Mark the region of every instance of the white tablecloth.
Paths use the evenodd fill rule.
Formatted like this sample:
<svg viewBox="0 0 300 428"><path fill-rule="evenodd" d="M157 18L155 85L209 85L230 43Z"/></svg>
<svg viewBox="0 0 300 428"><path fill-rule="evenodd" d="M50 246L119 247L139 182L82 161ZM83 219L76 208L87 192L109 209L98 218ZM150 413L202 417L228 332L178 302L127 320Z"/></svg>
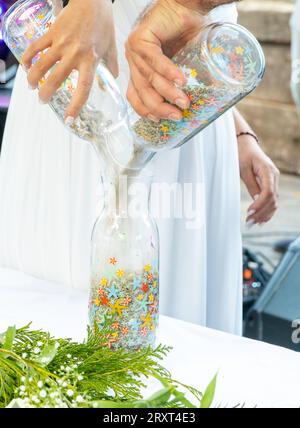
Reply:
<svg viewBox="0 0 300 428"><path fill-rule="evenodd" d="M203 390L215 374L219 372L215 404L232 406L245 403L246 407L300 407L300 357L298 353L274 346L234 336L162 316L160 321L159 341L174 348L163 364L171 371L174 378ZM33 320L34 327L47 329L55 335L81 340L85 337L87 318L87 292L64 289L59 285L29 277L21 273L0 269L0 333L10 325L22 326Z"/></svg>

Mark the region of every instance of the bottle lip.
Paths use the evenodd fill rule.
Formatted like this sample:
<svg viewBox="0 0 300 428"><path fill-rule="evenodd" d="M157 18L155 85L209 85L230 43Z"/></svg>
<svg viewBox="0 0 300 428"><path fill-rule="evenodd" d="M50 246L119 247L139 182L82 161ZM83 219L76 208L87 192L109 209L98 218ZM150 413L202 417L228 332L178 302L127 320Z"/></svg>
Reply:
<svg viewBox="0 0 300 428"><path fill-rule="evenodd" d="M260 61L260 69L256 76L258 80L254 88L253 87L253 81L249 83L248 88L250 91L254 89L262 79L264 75L266 63L264 54L260 44L256 38L251 32L241 25L229 22L225 22L217 21L206 26L203 31L202 35L202 39L207 42L209 38L209 33L213 30L219 27L220 28L224 27L224 26L233 28L245 34L251 41L251 42L256 48ZM221 76L223 80L227 82L231 85L242 86L247 90L247 85L242 85L241 82L231 78L225 73L221 70L219 65L210 54L209 49L207 43L204 43L202 52L207 60L213 68L218 70L219 75Z"/></svg>

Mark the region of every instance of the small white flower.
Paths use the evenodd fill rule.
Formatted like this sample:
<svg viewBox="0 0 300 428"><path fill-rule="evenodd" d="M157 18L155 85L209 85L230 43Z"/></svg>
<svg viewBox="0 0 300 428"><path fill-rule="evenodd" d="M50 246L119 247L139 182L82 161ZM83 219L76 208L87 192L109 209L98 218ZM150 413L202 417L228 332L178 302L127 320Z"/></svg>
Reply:
<svg viewBox="0 0 300 428"><path fill-rule="evenodd" d="M76 378L80 381L84 380L83 379L83 376L81 375L80 375Z"/></svg>
<svg viewBox="0 0 300 428"><path fill-rule="evenodd" d="M63 372L65 369L66 368L62 365L61 364L60 368Z"/></svg>
<svg viewBox="0 0 300 428"><path fill-rule="evenodd" d="M29 382L32 382L33 380L33 378L31 376L29 379Z"/></svg>
<svg viewBox="0 0 300 428"><path fill-rule="evenodd" d="M20 391L25 391L26 389L24 385L20 386Z"/></svg>
<svg viewBox="0 0 300 428"><path fill-rule="evenodd" d="M71 370L71 367L67 366L65 370L68 374Z"/></svg>
<svg viewBox="0 0 300 428"><path fill-rule="evenodd" d="M50 398L53 398L51 399L55 398L56 394L55 392L51 392L50 394Z"/></svg>
<svg viewBox="0 0 300 428"><path fill-rule="evenodd" d="M26 353L22 353L22 358L25 359L27 358L28 354Z"/></svg>
<svg viewBox="0 0 300 428"><path fill-rule="evenodd" d="M43 398L44 398L48 395L47 394L46 390L41 390L40 394L39 395Z"/></svg>
<svg viewBox="0 0 300 428"><path fill-rule="evenodd" d="M79 394L76 398L76 400L78 403L82 403L84 400L82 396L80 395Z"/></svg>
<svg viewBox="0 0 300 428"><path fill-rule="evenodd" d="M44 384L43 383L41 380L40 381L39 380L37 384L39 388L42 388Z"/></svg>
<svg viewBox="0 0 300 428"><path fill-rule="evenodd" d="M67 358L70 359L72 358L72 355L71 354L67 354Z"/></svg>
<svg viewBox="0 0 300 428"><path fill-rule="evenodd" d="M67 395L70 397L72 397L74 394L73 390L69 389L68 391L67 389Z"/></svg>
<svg viewBox="0 0 300 428"><path fill-rule="evenodd" d="M67 382L63 382L62 386L66 388L68 385L68 383Z"/></svg>
<svg viewBox="0 0 300 428"><path fill-rule="evenodd" d="M40 341L38 343L37 341L37 346L40 347L44 344Z"/></svg>
<svg viewBox="0 0 300 428"><path fill-rule="evenodd" d="M79 367L77 366L79 365L75 363L72 367L75 368Z"/></svg>
<svg viewBox="0 0 300 428"><path fill-rule="evenodd" d="M33 350L34 354L39 354L41 350L39 347L35 347Z"/></svg>
<svg viewBox="0 0 300 428"><path fill-rule="evenodd" d="M25 395L25 392L21 391L19 393L20 397L21 396Z"/></svg>
<svg viewBox="0 0 300 428"><path fill-rule="evenodd" d="M23 382L24 383L26 379L23 375L21 378L21 382Z"/></svg>

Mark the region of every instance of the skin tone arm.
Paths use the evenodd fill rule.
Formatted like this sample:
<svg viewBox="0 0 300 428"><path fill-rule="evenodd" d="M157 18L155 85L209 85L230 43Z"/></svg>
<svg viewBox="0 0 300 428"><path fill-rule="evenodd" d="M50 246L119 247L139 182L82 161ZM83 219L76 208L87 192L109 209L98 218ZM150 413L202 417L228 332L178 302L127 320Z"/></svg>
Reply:
<svg viewBox="0 0 300 428"><path fill-rule="evenodd" d="M118 74L117 53L111 0L70 0L68 5L63 9L50 29L45 35L31 45L24 54L22 64L28 72L28 81L30 89L36 89L40 81L56 62L60 61L39 91L39 96L42 103L48 103L55 92L74 69L79 70L79 80L77 89L65 113L65 118L70 125L73 118L77 117L88 98L97 65L102 58L116 78ZM33 66L32 59L39 53L48 50Z"/></svg>
<svg viewBox="0 0 300 428"><path fill-rule="evenodd" d="M247 135L238 137L238 144L240 171L241 177L254 201L249 208L246 221L249 227L255 224L263 224L269 221L274 215L278 206L278 197L279 171L269 157L262 150L253 137ZM249 132L254 133L249 125L237 109L234 109L234 117L237 133L244 132Z"/></svg>
<svg viewBox="0 0 300 428"><path fill-rule="evenodd" d="M127 96L136 111L142 116L157 122L160 118L175 120L180 120L182 116L181 109L189 108L189 99L178 87L185 84L185 76L169 59L190 40L198 34L201 28L207 21L207 13L219 5L233 2L233 0L156 0L147 8L140 18L136 26L130 35L126 44L126 56L130 67L131 75Z"/></svg>

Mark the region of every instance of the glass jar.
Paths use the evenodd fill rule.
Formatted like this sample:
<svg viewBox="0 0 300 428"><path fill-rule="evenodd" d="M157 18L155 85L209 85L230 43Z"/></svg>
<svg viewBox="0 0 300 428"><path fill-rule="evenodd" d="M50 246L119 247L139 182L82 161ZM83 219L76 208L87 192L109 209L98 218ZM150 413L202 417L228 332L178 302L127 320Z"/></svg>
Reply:
<svg viewBox="0 0 300 428"><path fill-rule="evenodd" d="M108 149L115 162L133 169L140 169L151 160L154 155L161 150L177 148L188 141L249 94L258 86L262 79L265 71L265 60L263 52L258 42L250 32L240 25L228 23L213 23L202 30L198 37L181 50L172 60L186 76L186 84L182 89L190 100L190 108L182 111L183 117L180 121L162 120L157 123L145 118L139 117L133 110L129 108L129 124L126 130L126 124L107 135ZM120 146L124 140L130 142L132 148L121 151ZM126 136L130 134L129 129L133 135L133 140Z"/></svg>
<svg viewBox="0 0 300 428"><path fill-rule="evenodd" d="M91 325L97 324L101 327L106 317L114 319L112 325L113 332L108 342L110 347L136 349L148 346L154 346L158 321L159 287L159 240L157 226L148 209L151 181L150 177L141 175L137 176L132 176L109 177L105 180L103 197L104 203L103 211L95 225L92 237L91 286L89 305L89 316Z"/></svg>
<svg viewBox="0 0 300 428"><path fill-rule="evenodd" d="M131 115L131 126L135 134L137 144L144 146L150 150L157 151L161 149L178 147L188 141L256 88L263 78L265 67L265 58L259 43L251 33L240 25L228 23L214 23L205 28L198 37L173 57L173 61L185 75L187 80L186 84L182 89L190 100L190 108L183 110L183 118L179 121L161 120L158 124L147 119L141 118L134 114Z"/></svg>
<svg viewBox="0 0 300 428"><path fill-rule="evenodd" d="M103 64L99 64L96 73L89 99L81 112L79 116L69 128L77 136L94 144L97 150L103 157L107 159L106 147L104 137L104 133L113 130L127 120L127 107L114 78ZM50 0L19 0L7 11L3 19L3 36L4 40L16 58L20 63L24 53L31 43L41 37L48 31L55 20L55 4ZM64 119L65 111L77 86L78 80L78 73L75 69L54 95L49 104L60 120L64 123ZM41 54L39 54L34 58L33 63L37 61ZM40 82L39 87L43 84L48 75Z"/></svg>

